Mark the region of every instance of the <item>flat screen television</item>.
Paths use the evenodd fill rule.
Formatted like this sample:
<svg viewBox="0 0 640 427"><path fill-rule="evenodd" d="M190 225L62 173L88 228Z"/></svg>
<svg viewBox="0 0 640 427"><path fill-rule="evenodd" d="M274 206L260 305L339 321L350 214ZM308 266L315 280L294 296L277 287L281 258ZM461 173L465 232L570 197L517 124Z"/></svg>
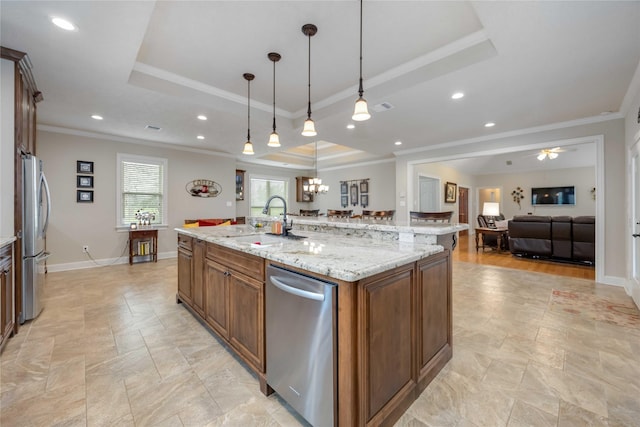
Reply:
<svg viewBox="0 0 640 427"><path fill-rule="evenodd" d="M569 205L575 205L575 186L560 186L558 187L535 187L531 189L531 201L532 205L564 206Z"/></svg>

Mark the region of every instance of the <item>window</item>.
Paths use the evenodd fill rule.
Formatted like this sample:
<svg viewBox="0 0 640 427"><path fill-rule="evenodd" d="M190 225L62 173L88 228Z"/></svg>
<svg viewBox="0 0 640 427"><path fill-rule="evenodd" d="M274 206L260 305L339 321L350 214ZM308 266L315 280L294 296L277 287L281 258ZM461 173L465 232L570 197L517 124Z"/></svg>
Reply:
<svg viewBox="0 0 640 427"><path fill-rule="evenodd" d="M250 199L251 207L250 216L258 216L262 215L262 211L267 201L271 196L278 195L288 201L288 180L281 178L250 178ZM278 216L284 212L284 206L281 200L276 199L270 204L268 216Z"/></svg>
<svg viewBox="0 0 640 427"><path fill-rule="evenodd" d="M118 171L117 178L118 182L117 211L118 226L128 226L133 222L137 222L136 212L140 211L152 213L156 217L150 223L165 225L167 224L167 159L131 155L118 153L117 157Z"/></svg>

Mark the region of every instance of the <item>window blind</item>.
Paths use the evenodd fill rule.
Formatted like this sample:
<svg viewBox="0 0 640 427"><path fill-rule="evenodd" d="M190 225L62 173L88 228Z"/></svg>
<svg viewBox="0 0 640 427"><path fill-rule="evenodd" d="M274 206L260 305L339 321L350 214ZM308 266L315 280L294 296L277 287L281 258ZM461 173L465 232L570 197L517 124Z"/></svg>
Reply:
<svg viewBox="0 0 640 427"><path fill-rule="evenodd" d="M164 166L162 163L144 162L122 160L121 165L121 218L122 224L128 224L132 222L138 222L135 215L138 210L152 213L156 216L152 223L164 223L164 216L165 216L163 199L164 195Z"/></svg>

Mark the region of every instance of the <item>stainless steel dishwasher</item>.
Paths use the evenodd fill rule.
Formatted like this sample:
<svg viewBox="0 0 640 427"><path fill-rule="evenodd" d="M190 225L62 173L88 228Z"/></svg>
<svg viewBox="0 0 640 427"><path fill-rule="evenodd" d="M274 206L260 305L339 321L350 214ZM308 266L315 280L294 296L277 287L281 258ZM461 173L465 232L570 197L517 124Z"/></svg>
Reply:
<svg viewBox="0 0 640 427"><path fill-rule="evenodd" d="M337 299L337 284L328 282L275 266L267 266L266 302L266 371L267 383L302 416L315 427L333 426L335 417L337 377L336 367L337 347L336 329L337 325L336 305Z"/></svg>

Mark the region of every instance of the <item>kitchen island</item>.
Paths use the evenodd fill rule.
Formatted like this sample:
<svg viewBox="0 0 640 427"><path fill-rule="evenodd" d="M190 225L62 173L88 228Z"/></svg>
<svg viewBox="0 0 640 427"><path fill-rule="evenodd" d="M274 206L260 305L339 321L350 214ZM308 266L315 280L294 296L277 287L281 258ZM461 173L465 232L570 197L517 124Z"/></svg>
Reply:
<svg viewBox="0 0 640 427"><path fill-rule="evenodd" d="M341 227L335 222L294 219L294 233L306 237L299 240L267 235L261 229L245 225L178 229L178 299L206 326L227 343L230 347L258 376L261 390L267 395L272 391L266 381L268 368L265 358L265 270L270 264L337 284L336 319L336 352L335 425L344 426L393 425L452 357L451 274L450 251L439 245L424 242L437 240L437 236L454 234L461 226L438 227L436 231L414 234L413 242L398 229L380 229L374 224Z"/></svg>

